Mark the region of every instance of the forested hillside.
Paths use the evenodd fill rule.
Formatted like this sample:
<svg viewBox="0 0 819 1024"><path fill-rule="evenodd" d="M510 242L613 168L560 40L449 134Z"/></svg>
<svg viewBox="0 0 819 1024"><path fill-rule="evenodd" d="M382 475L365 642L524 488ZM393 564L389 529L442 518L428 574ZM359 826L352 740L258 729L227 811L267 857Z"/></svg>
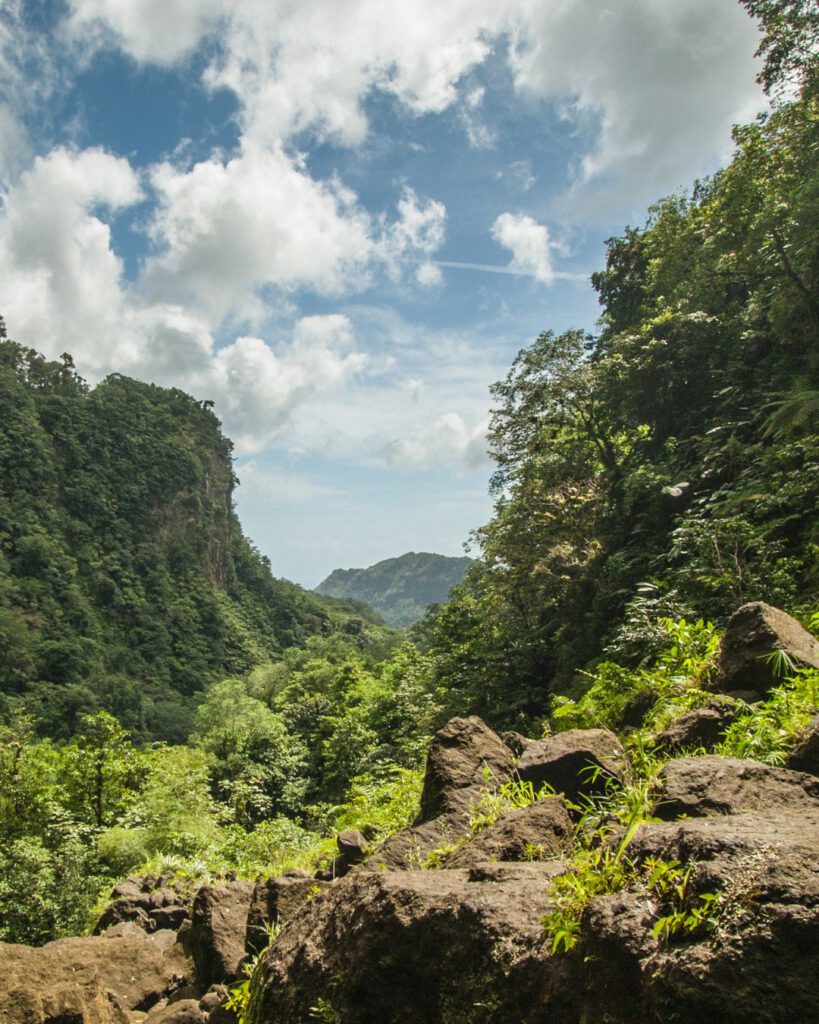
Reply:
<svg viewBox="0 0 819 1024"><path fill-rule="evenodd" d="M765 79L775 93L794 70L802 76L799 98L779 97L770 114L735 130L736 156L724 170L653 206L644 228L629 228L608 243L607 266L592 278L601 303L601 329L597 335L546 332L520 353L506 378L495 385L490 444L495 463L495 515L473 538L484 558L424 632L441 679L459 679L459 700L498 725L512 725L549 708L549 694L583 683L577 670L606 655L634 665L653 652L659 616L706 616L720 623L739 603L763 597L796 611L815 601L819 572L819 103L816 71L817 16L800 4L787 16L778 4L748 4L767 19Z"/></svg>
<svg viewBox="0 0 819 1024"><path fill-rule="evenodd" d="M329 633L355 617L363 629L362 610L333 606L272 575L269 564L244 537L232 506L234 480L230 446L209 406L185 394L114 375L92 389L75 373L70 357L50 363L34 352L5 339L0 349L0 703L32 712L42 733L70 736L81 716L104 707L141 738L183 739L191 731L195 696L211 682L268 661L313 635Z"/></svg>
<svg viewBox="0 0 819 1024"><path fill-rule="evenodd" d="M396 558L387 559L365 569L337 569L315 588L316 592L326 596L364 601L377 611L392 627L407 627L418 621L430 605L446 603L451 589L459 583L473 560L465 557L449 557L436 554L411 552Z"/></svg>

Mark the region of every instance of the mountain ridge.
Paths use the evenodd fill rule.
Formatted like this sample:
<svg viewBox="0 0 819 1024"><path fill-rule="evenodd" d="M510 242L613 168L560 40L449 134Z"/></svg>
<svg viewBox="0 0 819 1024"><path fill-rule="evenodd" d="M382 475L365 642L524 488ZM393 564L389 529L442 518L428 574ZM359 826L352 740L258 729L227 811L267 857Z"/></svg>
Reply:
<svg viewBox="0 0 819 1024"><path fill-rule="evenodd" d="M359 600L368 603L389 625L406 628L422 617L429 605L446 603L451 589L459 583L474 560L467 557L447 556L429 552L412 552L382 560L366 568L335 569L313 591L324 596Z"/></svg>

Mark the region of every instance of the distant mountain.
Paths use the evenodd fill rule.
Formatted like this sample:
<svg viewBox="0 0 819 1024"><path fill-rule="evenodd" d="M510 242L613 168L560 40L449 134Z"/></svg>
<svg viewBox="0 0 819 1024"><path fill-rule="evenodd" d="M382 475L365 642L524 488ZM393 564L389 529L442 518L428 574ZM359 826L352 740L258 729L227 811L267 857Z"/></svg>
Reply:
<svg viewBox="0 0 819 1024"><path fill-rule="evenodd" d="M429 605L447 602L450 589L461 581L473 560L467 557L450 557L437 554L411 552L398 557L384 560L368 568L356 569L337 569L314 589L317 593L325 596L363 601L380 613L389 625L405 628L420 619Z"/></svg>

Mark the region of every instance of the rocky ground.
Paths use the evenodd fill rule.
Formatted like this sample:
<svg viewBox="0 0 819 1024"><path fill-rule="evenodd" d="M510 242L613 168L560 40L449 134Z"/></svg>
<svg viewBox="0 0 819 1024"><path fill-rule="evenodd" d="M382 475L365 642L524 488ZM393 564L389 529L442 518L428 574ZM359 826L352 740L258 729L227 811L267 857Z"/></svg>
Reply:
<svg viewBox="0 0 819 1024"><path fill-rule="evenodd" d="M785 769L703 753L685 756L686 749L708 750L729 720L738 689L763 692L771 683L760 670L759 649L787 649L804 665L819 653L809 635L787 638L792 622L774 621L762 605L730 628L716 687L728 695L677 720L656 742L671 757L651 779L646 812L630 830L622 816L598 823L598 857L629 864L626 880L585 900L572 948L555 950L542 921L556 908L555 879L577 876L573 835L584 798L632 783L634 768L618 737L604 730L572 730L534 742L512 733L500 738L478 718L453 719L437 734L431 746L418 816L413 826L370 851L360 833L342 833L334 870L319 880L298 873L253 883L227 879L200 888L192 899L168 878L130 879L118 887L94 937L64 940L38 949L0 944L0 1024L229 1024L224 984L237 980L247 959L262 951L246 1018L254 1024L483 1024L714 1024L778 1024L819 1021L815 989L819 971L819 722L813 721ZM479 831L469 826L482 799L511 779L552 787L556 794L508 811ZM686 896L675 903L646 881L656 863L685 871ZM657 924L670 920L669 899L675 911L712 907L711 920L664 931ZM283 926L268 949L267 924Z"/></svg>

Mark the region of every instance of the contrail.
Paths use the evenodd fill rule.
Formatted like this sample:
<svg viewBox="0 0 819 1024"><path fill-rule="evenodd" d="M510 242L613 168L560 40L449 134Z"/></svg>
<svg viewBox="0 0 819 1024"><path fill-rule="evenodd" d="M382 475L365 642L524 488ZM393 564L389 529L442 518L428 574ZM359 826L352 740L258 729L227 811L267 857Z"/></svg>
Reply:
<svg viewBox="0 0 819 1024"><path fill-rule="evenodd" d="M505 266L466 262L438 260L417 261L418 263L427 262L433 265L446 268L483 271L491 273L530 277L535 277L532 273L509 266ZM551 279L571 281L588 281L591 273L555 271L550 275Z"/></svg>

